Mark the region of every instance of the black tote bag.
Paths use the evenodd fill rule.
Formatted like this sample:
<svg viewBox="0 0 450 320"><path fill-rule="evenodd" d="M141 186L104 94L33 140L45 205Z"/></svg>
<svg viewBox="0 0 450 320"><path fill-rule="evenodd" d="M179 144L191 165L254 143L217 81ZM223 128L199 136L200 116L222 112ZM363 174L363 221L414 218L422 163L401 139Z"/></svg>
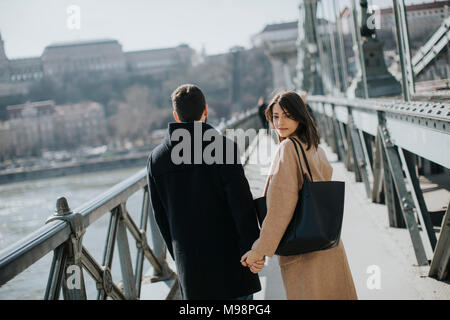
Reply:
<svg viewBox="0 0 450 320"><path fill-rule="evenodd" d="M339 244L340 237L343 218L345 189L345 183L338 181L320 181L314 182L306 156L302 146L295 138L289 138L294 144L301 167L300 157L298 151L297 144L299 145L310 177L309 182L302 166L303 178L303 189L299 191L298 200L293 216L281 240L275 253L282 256L294 255L333 248ZM267 212L266 201L266 197L262 197L254 200L257 211L258 221L261 227Z"/></svg>

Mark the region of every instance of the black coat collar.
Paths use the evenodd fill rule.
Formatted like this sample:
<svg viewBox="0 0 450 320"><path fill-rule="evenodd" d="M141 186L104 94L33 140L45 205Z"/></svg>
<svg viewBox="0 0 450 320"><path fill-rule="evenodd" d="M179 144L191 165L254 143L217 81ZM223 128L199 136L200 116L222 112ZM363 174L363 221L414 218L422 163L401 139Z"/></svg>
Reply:
<svg viewBox="0 0 450 320"><path fill-rule="evenodd" d="M164 144L167 146L172 147L173 145L173 141L172 143L171 137L173 133L176 129L184 129L186 130L193 136L196 128L201 128L202 136L205 131L211 129L216 130L209 124L197 121L195 122L172 122L168 124L168 131L165 137Z"/></svg>

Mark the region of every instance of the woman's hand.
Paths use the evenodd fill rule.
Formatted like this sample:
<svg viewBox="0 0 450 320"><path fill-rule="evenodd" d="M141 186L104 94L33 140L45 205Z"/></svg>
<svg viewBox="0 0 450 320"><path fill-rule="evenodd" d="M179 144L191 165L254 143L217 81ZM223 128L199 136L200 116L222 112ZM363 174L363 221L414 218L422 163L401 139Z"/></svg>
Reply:
<svg viewBox="0 0 450 320"><path fill-rule="evenodd" d="M249 267L251 272L256 274L262 270L264 266L265 260L265 256L260 254L253 250L251 250L242 256L241 260L241 264L246 267Z"/></svg>

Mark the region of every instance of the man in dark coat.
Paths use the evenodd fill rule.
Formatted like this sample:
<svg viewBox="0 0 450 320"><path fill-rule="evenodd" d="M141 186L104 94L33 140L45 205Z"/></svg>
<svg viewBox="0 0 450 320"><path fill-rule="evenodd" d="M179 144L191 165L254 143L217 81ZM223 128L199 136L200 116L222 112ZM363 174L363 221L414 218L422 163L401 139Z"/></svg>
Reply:
<svg viewBox="0 0 450 320"><path fill-rule="evenodd" d="M183 85L175 90L172 96L175 122L168 125L168 133L162 144L156 147L150 155L147 166L150 194L155 218L168 249L176 264L180 287L183 299L251 299L253 294L261 289L258 276L240 264L240 257L250 249L259 234L254 205L251 192L242 167L239 161L239 154L235 143L219 134L213 127L206 123L208 111L204 96L198 87L191 85ZM217 147L213 153L210 145L214 143Z"/></svg>

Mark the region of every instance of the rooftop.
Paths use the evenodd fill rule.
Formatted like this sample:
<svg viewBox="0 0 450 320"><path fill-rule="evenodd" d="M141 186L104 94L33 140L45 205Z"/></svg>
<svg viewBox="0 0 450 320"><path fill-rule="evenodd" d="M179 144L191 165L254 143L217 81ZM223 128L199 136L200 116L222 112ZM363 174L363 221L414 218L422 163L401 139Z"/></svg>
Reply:
<svg viewBox="0 0 450 320"><path fill-rule="evenodd" d="M294 22L289 22L276 24L272 24L268 25L264 28L262 32L269 32L282 30L293 29L297 29L298 25L298 21L292 21Z"/></svg>
<svg viewBox="0 0 450 320"><path fill-rule="evenodd" d="M44 100L46 101L28 102L24 104L14 105L12 105L7 107L7 111L10 117L18 116L22 114L22 112L26 110L30 110L34 109L38 112L44 112L46 111L53 112L54 110L55 105L53 100Z"/></svg>
<svg viewBox="0 0 450 320"><path fill-rule="evenodd" d="M76 41L64 42L56 42L51 44L46 47L46 49L53 48L67 47L80 46L96 45L101 44L118 44L120 43L116 40L112 39L99 39L95 40Z"/></svg>

